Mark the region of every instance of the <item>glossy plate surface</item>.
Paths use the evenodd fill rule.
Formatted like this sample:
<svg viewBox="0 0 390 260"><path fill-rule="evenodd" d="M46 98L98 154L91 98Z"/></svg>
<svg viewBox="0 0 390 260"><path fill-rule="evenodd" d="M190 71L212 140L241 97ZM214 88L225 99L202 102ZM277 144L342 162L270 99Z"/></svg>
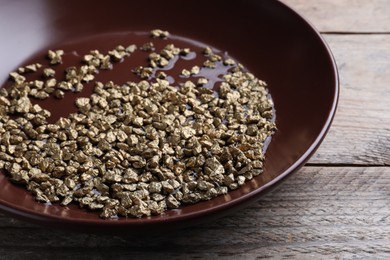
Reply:
<svg viewBox="0 0 390 260"><path fill-rule="evenodd" d="M95 1L91 2L81 1L60 1L39 0L35 1L4 1L0 10L0 34L1 38L0 59L0 85L7 80L8 74L40 51L54 48L65 42L70 42L98 35L138 31L147 31L157 28L167 30L176 35L202 42L226 51L243 64L259 78L267 82L275 104L277 132L272 139L266 154L265 169L264 173L250 181L237 190L211 200L171 210L160 216L139 219L129 218L121 218L117 220L101 220L96 213L87 212L74 205L66 207L37 203L27 191L9 182L6 176L0 173L0 209L14 216L41 224L82 231L135 232L143 230L159 231L182 227L209 220L241 208L254 201L303 165L319 146L331 124L337 105L339 86L336 65L329 49L319 34L307 21L285 5L277 1L263 1L251 0L230 2L226 1L196 1L196 4L182 1Z"/></svg>

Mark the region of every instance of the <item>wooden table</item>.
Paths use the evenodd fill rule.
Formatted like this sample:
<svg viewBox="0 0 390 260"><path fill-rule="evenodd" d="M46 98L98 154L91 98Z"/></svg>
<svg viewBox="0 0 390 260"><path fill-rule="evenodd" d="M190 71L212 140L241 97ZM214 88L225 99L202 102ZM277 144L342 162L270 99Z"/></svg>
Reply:
<svg viewBox="0 0 390 260"><path fill-rule="evenodd" d="M390 0L318 0L314 1L296 0L285 1L310 20L323 34L334 54L339 68L341 84L341 92L339 106L334 122L323 144L306 166L276 190L245 210L212 223L201 225L164 236L145 239L130 236L112 236L77 234L62 231L50 230L15 220L0 214L0 258L23 259L27 257L66 258L72 259L76 258L141 257L155 258L159 257L188 258L219 258L236 259L240 258L331 259L390 259Z"/></svg>

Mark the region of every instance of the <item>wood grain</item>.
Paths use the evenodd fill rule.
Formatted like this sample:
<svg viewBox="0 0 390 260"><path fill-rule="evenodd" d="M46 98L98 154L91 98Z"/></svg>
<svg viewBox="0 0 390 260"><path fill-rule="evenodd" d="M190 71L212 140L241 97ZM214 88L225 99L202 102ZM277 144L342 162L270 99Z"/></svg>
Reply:
<svg viewBox="0 0 390 260"><path fill-rule="evenodd" d="M194 258L222 257L227 259L248 258L289 258L308 259L328 257L351 258L353 257L383 259L390 256L390 167L305 167L277 189L268 194L252 206L242 211L214 222L168 234L150 237L136 237L129 235L115 236L76 234L60 231L47 230L43 228L17 221L10 221L8 217L1 216L0 250L1 256L28 256L39 251L46 257L82 257L86 255L94 257L113 257L119 254L122 258L135 257L170 257L176 260L183 257Z"/></svg>
<svg viewBox="0 0 390 260"><path fill-rule="evenodd" d="M390 97L390 35L324 35L334 55L338 66L341 85L339 104L335 119L326 139L309 163L355 165L390 165L390 107L389 103Z"/></svg>
<svg viewBox="0 0 390 260"><path fill-rule="evenodd" d="M338 33L390 33L390 6L388 0L342 0L318 0L314 1L298 0L283 0L281 1L292 7L299 13L303 15L317 28L322 32L331 33L331 32Z"/></svg>

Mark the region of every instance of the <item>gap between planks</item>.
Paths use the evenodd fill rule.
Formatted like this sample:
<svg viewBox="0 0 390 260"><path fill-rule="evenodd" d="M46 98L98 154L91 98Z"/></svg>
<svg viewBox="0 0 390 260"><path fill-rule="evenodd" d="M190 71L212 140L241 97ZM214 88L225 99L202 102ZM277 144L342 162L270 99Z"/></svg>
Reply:
<svg viewBox="0 0 390 260"><path fill-rule="evenodd" d="M389 168L390 166L390 165L384 164L362 164L340 163L321 163L309 162L304 165L304 167L335 167L339 168L344 167L350 167L365 168L363 167L372 168Z"/></svg>
<svg viewBox="0 0 390 260"><path fill-rule="evenodd" d="M331 35L390 35L390 32L374 32L368 31L366 32L362 31L364 32L355 31L357 32L352 32L344 31L346 32L329 31L320 31L320 34Z"/></svg>

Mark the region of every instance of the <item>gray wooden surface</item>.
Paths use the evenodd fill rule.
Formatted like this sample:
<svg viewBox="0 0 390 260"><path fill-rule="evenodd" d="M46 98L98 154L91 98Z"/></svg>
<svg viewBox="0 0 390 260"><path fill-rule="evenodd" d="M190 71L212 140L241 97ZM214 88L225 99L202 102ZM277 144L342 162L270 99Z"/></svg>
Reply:
<svg viewBox="0 0 390 260"><path fill-rule="evenodd" d="M214 222L168 234L147 239L130 236L112 236L77 234L62 231L48 230L0 214L0 259L47 258L75 259L94 258L98 259L113 257L117 259L170 257L174 259L193 258L253 259L258 258L285 259L390 259L390 46L390 0L312 0L283 0L305 16L323 33L335 56L339 68L341 83L341 93L339 107L334 123L323 144L306 166L277 189L247 209Z"/></svg>

